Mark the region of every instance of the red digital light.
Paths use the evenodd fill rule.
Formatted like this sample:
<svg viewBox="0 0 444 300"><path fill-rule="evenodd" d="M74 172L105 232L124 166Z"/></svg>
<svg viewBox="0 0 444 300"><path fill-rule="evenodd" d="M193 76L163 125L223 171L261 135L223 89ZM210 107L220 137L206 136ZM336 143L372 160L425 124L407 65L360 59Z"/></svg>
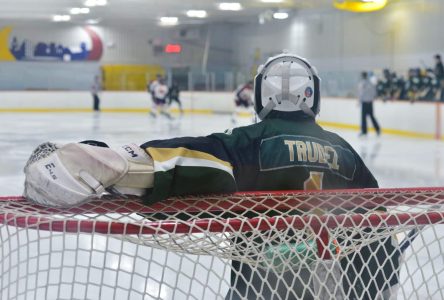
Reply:
<svg viewBox="0 0 444 300"><path fill-rule="evenodd" d="M181 45L179 44L167 44L165 47L165 53L181 53Z"/></svg>

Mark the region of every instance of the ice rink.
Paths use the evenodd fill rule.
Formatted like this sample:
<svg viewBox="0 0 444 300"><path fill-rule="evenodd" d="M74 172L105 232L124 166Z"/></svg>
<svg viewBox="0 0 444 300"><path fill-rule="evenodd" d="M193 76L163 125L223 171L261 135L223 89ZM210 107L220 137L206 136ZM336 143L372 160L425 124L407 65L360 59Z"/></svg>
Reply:
<svg viewBox="0 0 444 300"><path fill-rule="evenodd" d="M2 294L2 299L182 299L186 293L190 294L192 299L215 299L217 295L223 295L228 288L230 267L221 261L208 258L174 254L111 240L107 242L98 237L94 242L86 236L78 239L59 237L66 247L94 248L101 249L102 243L109 243L106 247L116 248L116 256L110 255L105 258L103 266L92 270L79 270L75 266L94 258L89 256L72 258L66 257L58 258L59 252L50 250L58 247L48 239L48 246L38 250L45 255L48 264L59 263L64 266L64 273L45 273L51 283L48 289L41 287L38 294L26 294L24 286L39 285L38 277L24 278L25 282L17 283L15 291L10 294ZM186 115L171 121L164 118L153 119L144 114L105 113L99 114L88 113L22 114L2 114L0 120L0 176L1 196L22 194L24 177L22 169L29 155L36 146L47 141L62 143L93 139L106 142L109 146L113 147L132 142L140 144L149 140L183 136L199 136L222 131L233 126L229 115ZM443 186L444 150L443 143L433 140L406 138L381 134L380 138L371 133L367 138L359 138L356 131L325 128L341 135L356 149L379 182L380 187L418 187ZM444 258L442 252L444 245L442 240L434 241L434 247L424 251L433 257L433 261L416 260L413 264L417 264L420 268L412 266L412 269L421 269L411 278L428 278L431 274L432 268L444 278ZM416 287L415 279L408 283L410 294L399 295L398 299L420 299L425 290L434 297L426 299L443 299L443 293L436 278ZM147 261L151 261L150 265L137 264L132 257L136 251L147 257ZM415 241L418 251L430 236L430 232ZM32 253L21 254L23 264L32 257ZM250 123L250 118L239 119L238 125ZM138 273L140 282L136 279L128 279L132 273ZM60 287L52 277L59 278L64 282ZM92 278L93 284L85 284L85 278ZM8 279L6 275L2 277L2 288ZM3 266L3 273L12 271ZM71 279L75 281L76 285L70 286ZM39 238L46 240L43 233ZM221 282L217 277L226 278ZM206 266L210 271L201 267ZM139 284L141 289L137 292ZM20 272L20 268L14 272Z"/></svg>
<svg viewBox="0 0 444 300"><path fill-rule="evenodd" d="M21 194L24 179L22 169L28 157L34 148L41 143L48 141L63 143L92 139L106 142L112 147L132 142L140 144L149 140L183 136L194 136L205 135L215 132L222 132L226 129L233 127L230 116L226 115L186 115L170 122L164 118L153 119L144 114L104 113L100 114L86 113L36 114L20 114L2 114L0 120L0 148L2 155L0 159L0 183L2 195L16 195ZM444 177L444 148L442 143L433 140L406 138L384 135L377 137L371 132L367 138L359 138L356 131L325 128L341 135L351 144L360 155L378 180L380 187L403 187L442 186ZM250 122L249 117L239 118L239 125L244 125Z"/></svg>

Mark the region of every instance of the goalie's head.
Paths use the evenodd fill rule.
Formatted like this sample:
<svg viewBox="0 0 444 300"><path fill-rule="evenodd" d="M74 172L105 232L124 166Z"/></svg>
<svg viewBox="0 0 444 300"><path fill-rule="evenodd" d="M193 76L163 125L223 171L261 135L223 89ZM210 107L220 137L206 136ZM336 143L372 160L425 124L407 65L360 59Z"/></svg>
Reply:
<svg viewBox="0 0 444 300"><path fill-rule="evenodd" d="M259 118L262 120L268 116L274 115L279 116L289 116L308 115L314 118L319 113L320 105L320 93L319 88L320 80L314 67L312 67L308 61L295 55L285 53L269 58L265 64L260 66L254 81L254 96L255 110Z"/></svg>

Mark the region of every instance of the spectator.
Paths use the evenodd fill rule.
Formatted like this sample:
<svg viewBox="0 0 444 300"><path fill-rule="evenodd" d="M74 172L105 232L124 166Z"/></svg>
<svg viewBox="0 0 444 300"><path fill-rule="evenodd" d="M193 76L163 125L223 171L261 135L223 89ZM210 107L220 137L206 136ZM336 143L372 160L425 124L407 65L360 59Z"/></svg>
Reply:
<svg viewBox="0 0 444 300"><path fill-rule="evenodd" d="M395 91L394 95L394 99L404 100L408 100L407 99L406 82L403 76L396 76L396 80L394 82L394 87Z"/></svg>
<svg viewBox="0 0 444 300"><path fill-rule="evenodd" d="M382 98L383 102L389 99L393 99L393 93L394 95L393 89L394 83L393 85L392 75L390 71L391 70L385 69L383 71L383 79L378 81L376 88L377 88L377 96L381 98ZM370 79L368 75L366 76Z"/></svg>
<svg viewBox="0 0 444 300"><path fill-rule="evenodd" d="M435 92L433 86L434 75L433 72L428 72L428 70L421 70L420 76L421 80L421 87L419 95L419 99L422 100L434 100L435 96Z"/></svg>
<svg viewBox="0 0 444 300"><path fill-rule="evenodd" d="M420 76L419 71L418 69L411 68L408 73L408 77L407 86L406 84L408 99L412 102L416 101L418 98L418 94L421 87L421 80Z"/></svg>
<svg viewBox="0 0 444 300"><path fill-rule="evenodd" d="M431 84L431 97L427 100L440 101L441 91L441 83L437 78L435 74L433 69L430 68L426 70L431 78L430 86Z"/></svg>
<svg viewBox="0 0 444 300"><path fill-rule="evenodd" d="M444 85L444 66L441 60L441 56L438 54L436 54L435 57L435 66L434 73L436 78L440 84L440 86L437 97L438 100L443 101L444 95L443 91Z"/></svg>

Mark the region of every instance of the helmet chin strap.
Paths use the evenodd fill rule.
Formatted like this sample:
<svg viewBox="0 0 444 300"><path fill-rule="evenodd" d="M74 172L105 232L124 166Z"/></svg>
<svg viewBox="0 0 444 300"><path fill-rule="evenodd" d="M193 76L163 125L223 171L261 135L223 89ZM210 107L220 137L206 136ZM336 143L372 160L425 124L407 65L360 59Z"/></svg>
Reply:
<svg viewBox="0 0 444 300"><path fill-rule="evenodd" d="M269 101L267 104L261 111L258 115L259 119L262 120L271 112L276 105L277 104L273 101ZM314 118L317 116L315 114L308 105L304 102L303 101L300 105L301 110L306 114ZM290 101L296 104L297 103L299 99L296 99L296 97L291 97Z"/></svg>
<svg viewBox="0 0 444 300"><path fill-rule="evenodd" d="M272 100L268 102L264 108L263 106L263 108L258 115L259 119L263 120L273 109L276 105L276 103Z"/></svg>
<svg viewBox="0 0 444 300"><path fill-rule="evenodd" d="M268 101L267 105L265 105L265 106L257 116L262 120L276 107L276 103L273 101ZM302 102L299 106L303 112L311 117L315 118L317 116L316 115L307 104L308 103ZM299 99L295 97L290 97L289 101L290 101L296 105L299 101ZM275 97L278 102L280 102L279 99L281 97Z"/></svg>
<svg viewBox="0 0 444 300"><path fill-rule="evenodd" d="M315 114L312 110L305 102L302 102L300 105L301 110L306 114L314 118L317 116Z"/></svg>

